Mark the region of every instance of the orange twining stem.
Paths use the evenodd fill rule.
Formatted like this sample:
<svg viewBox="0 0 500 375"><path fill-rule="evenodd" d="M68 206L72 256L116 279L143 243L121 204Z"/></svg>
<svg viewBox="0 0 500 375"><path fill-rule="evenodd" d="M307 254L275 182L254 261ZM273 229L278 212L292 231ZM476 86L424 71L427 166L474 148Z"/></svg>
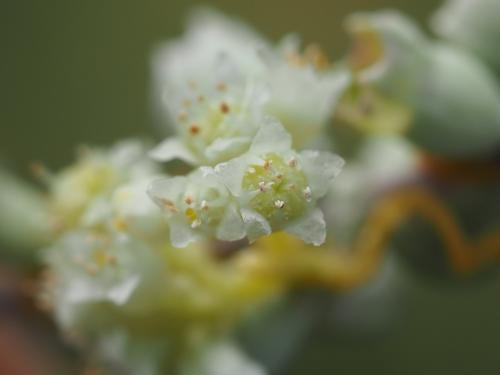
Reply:
<svg viewBox="0 0 500 375"><path fill-rule="evenodd" d="M477 270L484 264L500 258L500 229L475 241L471 241L464 235L449 209L431 193L423 189L414 188L392 194L380 201L372 211L354 243L352 251L341 251L337 248L314 248L305 246L298 241L282 234L257 244L254 254L253 264L259 269L284 279L295 285L323 285L335 290L352 288L367 282L378 270L394 234L408 218L419 215L432 225L440 236L452 268L458 275L467 275Z"/></svg>

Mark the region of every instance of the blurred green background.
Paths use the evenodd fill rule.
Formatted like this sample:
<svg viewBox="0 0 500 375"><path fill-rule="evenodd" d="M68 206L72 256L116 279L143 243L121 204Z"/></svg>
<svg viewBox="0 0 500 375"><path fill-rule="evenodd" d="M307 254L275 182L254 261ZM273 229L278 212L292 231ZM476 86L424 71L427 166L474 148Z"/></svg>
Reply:
<svg viewBox="0 0 500 375"><path fill-rule="evenodd" d="M43 160L49 167L58 168L71 162L75 146L84 143L105 145L124 137L138 135L161 136L152 109L150 87L150 55L155 45L182 32L183 22L189 9L202 3L194 1L142 0L28 1L2 1L0 16L2 47L0 68L1 95L0 128L0 159L26 177L30 161ZM500 373L500 359L497 352L500 347L500 279L465 285L446 285L405 274L401 317L390 324L387 330L366 339L354 339L345 334L324 334L321 329L311 338L294 365L294 374L423 374L455 374ZM347 45L346 36L342 29L342 19L352 11L398 8L424 22L439 1L352 0L348 2L312 0L246 1L222 0L201 4L213 6L229 14L238 16L272 39L291 31L300 33L305 42L319 42L333 59L342 57Z"/></svg>

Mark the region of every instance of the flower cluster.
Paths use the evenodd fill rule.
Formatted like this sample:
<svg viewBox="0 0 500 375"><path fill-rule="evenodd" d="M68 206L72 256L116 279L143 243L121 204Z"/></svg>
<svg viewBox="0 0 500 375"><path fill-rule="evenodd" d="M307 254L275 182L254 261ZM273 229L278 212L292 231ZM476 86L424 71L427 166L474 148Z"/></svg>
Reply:
<svg viewBox="0 0 500 375"><path fill-rule="evenodd" d="M251 242L274 231L283 229L300 237L306 242L319 245L325 241L325 225L322 213L316 207L315 202L326 194L329 183L340 171L343 163L342 159L327 152L305 151L298 153L291 148L291 137L280 124L273 120L268 120L263 124L246 153L238 157L212 167L201 167L187 176L166 178L153 181L148 191L153 200L165 211L170 224L171 238L174 246L184 247L204 234L208 234L221 240L232 241L247 237Z"/></svg>
<svg viewBox="0 0 500 375"><path fill-rule="evenodd" d="M180 374L196 373L200 367L220 366L217 361L233 361L235 367L251 374L261 374L262 370L245 357L226 335L230 327L250 310L274 297L281 288L275 280L254 279L252 274L235 264L220 265L205 246L191 246L180 251L169 245L168 226L161 212L146 194L147 187L161 172L159 166L147 158L147 147L137 141L121 142L109 150L87 149L73 166L56 175L50 176L47 203L48 215L54 223L50 243L43 252L47 268L41 302L52 310L57 322L72 341L87 350L96 349L96 360L118 373L135 373L158 374L173 370ZM173 229L173 241L178 236Z"/></svg>
<svg viewBox="0 0 500 375"><path fill-rule="evenodd" d="M309 46L301 55L297 39L289 35L275 48L256 33L234 21L229 21L212 12L204 11L195 14L186 35L179 41L171 42L161 49L155 60L156 75L164 107L169 123L174 125L177 135L166 139L151 152L153 158L160 161L180 159L198 168L186 176L161 179L153 182L148 191L150 196L167 214L173 246L182 247L205 236L214 237L220 240L233 241L246 237L251 241L279 230L285 230L298 236L308 243L319 245L325 241L325 225L322 214L316 207L317 200L326 194L328 184L340 172L343 162L338 156L325 152L296 150L314 142L324 129L334 110L336 101L348 82L348 76L342 69L332 68L317 46Z"/></svg>
<svg viewBox="0 0 500 375"><path fill-rule="evenodd" d="M288 35L275 45L242 23L204 9L193 13L185 35L158 48L153 60L155 101L170 136L154 147L137 140L123 141L108 149L84 148L73 165L54 175L38 165L35 170L46 186L46 192L24 186L0 169L0 237L20 247L41 248L45 269L40 300L50 311L69 340L94 355L97 362L115 374L264 375L267 371L239 349L250 349L253 344L232 333L244 324L259 338L261 359L271 372L284 372L271 362L282 362L316 318L305 318L308 308L290 314L287 292L305 284L340 289L356 286L370 278L396 225L418 205L429 204L427 216L446 237L452 258L475 247L454 232L453 217L426 195L407 193L384 201L366 221L366 229L358 230L374 200L414 181L429 187L440 185L428 176L443 174L443 186L447 187L447 176L464 173L475 182L468 188L477 195L475 181L498 181L498 168L489 169L496 161L500 139L500 102L498 38L500 28L493 11L499 7L496 0L449 0L436 16L433 26L438 36L431 40L409 19L394 11L353 14L346 24L355 44L345 63L331 64L316 44L302 48L297 36ZM328 151L327 125L334 117L355 127L331 130L336 142L351 159L337 184L332 183L344 167L344 159ZM496 237L480 238L477 253L463 258L481 262L495 255ZM355 246L353 254L319 246L325 243L327 232L345 247ZM400 133L391 139L372 136L387 130ZM497 202L494 185L484 199ZM490 203L490 216L498 222L496 206ZM449 186L452 196L461 179ZM423 241L405 241L422 248ZM359 129L373 133L367 140ZM321 206L325 209L330 228L326 224ZM250 315L258 317L253 323L245 319ZM422 165L426 178L419 176Z"/></svg>

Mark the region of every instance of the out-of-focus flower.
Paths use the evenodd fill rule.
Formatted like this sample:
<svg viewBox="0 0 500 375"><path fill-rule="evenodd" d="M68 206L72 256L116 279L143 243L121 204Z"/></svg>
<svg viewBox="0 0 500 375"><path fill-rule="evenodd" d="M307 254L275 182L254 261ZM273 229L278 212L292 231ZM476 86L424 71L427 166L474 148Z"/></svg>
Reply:
<svg viewBox="0 0 500 375"><path fill-rule="evenodd" d="M207 249L192 246L180 251L167 245L166 241L152 245L132 236L112 231L105 232L84 230L68 233L45 251L48 266L43 299L53 310L57 322L72 341L91 351L97 349L97 355L102 361L117 368L119 373L135 373L130 369L147 368L153 374L161 374L169 370L193 366L205 352L201 349L226 336L237 322L248 313L274 297L281 289L279 281L272 278L260 278L231 262L220 262L212 258ZM217 363L218 368L224 368L224 363Z"/></svg>
<svg viewBox="0 0 500 375"><path fill-rule="evenodd" d="M154 60L155 76L169 123L174 124L178 137L169 138L151 153L155 158L165 161L178 158L195 165L213 165L244 153L261 124L263 115L271 115L278 118L293 136L294 146L300 148L318 136L333 112L338 97L348 83L347 73L339 69L330 69L326 59L317 47L310 47L301 55L296 38L286 38L276 49L247 27L213 12L197 12L191 20L187 33L181 40L169 43L158 52Z"/></svg>
<svg viewBox="0 0 500 375"><path fill-rule="evenodd" d="M292 136L293 146L298 149L302 149L320 136L325 127L332 117L338 101L350 82L351 78L347 71L341 66L332 66L319 46L313 44L306 47L302 52L300 48L300 41L294 34L284 38L275 50L261 54L266 62L267 70L263 80L269 84L269 99L265 108L267 114L278 119Z"/></svg>
<svg viewBox="0 0 500 375"><path fill-rule="evenodd" d="M58 320L63 327L69 327L77 324L81 316L80 312L85 310L85 306L89 304L109 304L129 310L140 310L146 307L161 295L163 281L164 263L158 261L158 256L145 244L129 236L105 236L85 231L69 232L47 250L47 262L50 270L51 276L48 292ZM80 323L92 325L91 321Z"/></svg>
<svg viewBox="0 0 500 375"><path fill-rule="evenodd" d="M319 245L325 241L325 225L321 211L316 206L317 200L326 194L331 181L338 175L344 163L341 158L328 152L308 151L297 152L292 149L292 139L280 123L272 119L267 119L254 139L248 153L216 166L215 171L239 203L246 234L250 241L269 234L274 231L284 230L299 237L306 242Z"/></svg>
<svg viewBox="0 0 500 375"><path fill-rule="evenodd" d="M432 20L432 26L435 32L442 38L452 42L476 54L485 61L495 70L497 74L500 73L500 51L498 51L498 41L500 38L500 25L498 16L500 12L500 3L496 0L448 0L444 4L436 13Z"/></svg>
<svg viewBox="0 0 500 375"><path fill-rule="evenodd" d="M353 116L353 107L347 111L351 119L368 122L373 125L384 123L380 120L386 115L395 122L404 122L390 127L402 129L407 137L423 149L436 154L453 158L484 158L492 155L500 143L500 92L490 71L474 56L445 44L428 40L410 20L395 12L379 12L370 14L355 14L349 18L348 27L355 40L355 46L351 59L351 66L357 78L349 102L357 104L358 116Z"/></svg>
<svg viewBox="0 0 500 375"><path fill-rule="evenodd" d="M328 224L328 232L337 244L347 245L353 243L368 210L381 195L386 194L395 187L413 179L418 173L419 161L415 148L404 139L394 136L377 136L366 140L362 149L357 156L346 164L341 174L331 186L323 204L326 220Z"/></svg>
<svg viewBox="0 0 500 375"><path fill-rule="evenodd" d="M66 230L78 226L92 226L100 224L108 219L110 211L110 198L115 189L123 184L149 177L159 173L158 165L148 158L145 145L137 141L126 141L117 144L109 150L91 149L82 150L80 157L75 164L50 178L48 200L54 219L59 230Z"/></svg>
<svg viewBox="0 0 500 375"><path fill-rule="evenodd" d="M110 199L110 207L111 225L118 231L124 233L151 241L162 241L167 239L167 227L165 219L157 207L151 200L147 194L147 189L150 183L155 177L150 177L141 179L119 186L113 193Z"/></svg>

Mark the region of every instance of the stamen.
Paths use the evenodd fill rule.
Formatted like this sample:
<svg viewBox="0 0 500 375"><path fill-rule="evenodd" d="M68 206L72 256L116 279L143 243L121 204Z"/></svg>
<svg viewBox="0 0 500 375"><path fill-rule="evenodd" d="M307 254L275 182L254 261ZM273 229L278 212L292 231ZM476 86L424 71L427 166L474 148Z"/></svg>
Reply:
<svg viewBox="0 0 500 375"><path fill-rule="evenodd" d="M188 116L186 112L181 112L178 116L178 122L183 123L187 121L187 118Z"/></svg>
<svg viewBox="0 0 500 375"><path fill-rule="evenodd" d="M280 209L284 207L285 206L285 202L282 200L276 200L274 203L275 207Z"/></svg>
<svg viewBox="0 0 500 375"><path fill-rule="evenodd" d="M206 200L202 200L200 207L201 205L201 209L206 210L208 210L209 206L208 208L208 204Z"/></svg>
<svg viewBox="0 0 500 375"><path fill-rule="evenodd" d="M312 193L310 188L309 186L307 187L303 190L304 196L307 202L310 202L312 198Z"/></svg>
<svg viewBox="0 0 500 375"><path fill-rule="evenodd" d="M158 199L158 200L163 206L165 208L171 212L174 213L178 213L178 210L175 204L171 201L167 199L161 198Z"/></svg>
<svg viewBox="0 0 500 375"><path fill-rule="evenodd" d="M222 83L219 83L216 87L218 91L223 92L227 90L227 85L225 83L221 82Z"/></svg>
<svg viewBox="0 0 500 375"><path fill-rule="evenodd" d="M220 105L220 111L224 114L228 114L230 112L230 108L228 104L224 102L223 101Z"/></svg>
<svg viewBox="0 0 500 375"><path fill-rule="evenodd" d="M199 134L200 130L200 127L196 124L192 124L189 129L189 130L192 135L196 135Z"/></svg>
<svg viewBox="0 0 500 375"><path fill-rule="evenodd" d="M199 218L195 220L191 223L191 228L195 229L195 228L199 227L202 223L202 222Z"/></svg>

